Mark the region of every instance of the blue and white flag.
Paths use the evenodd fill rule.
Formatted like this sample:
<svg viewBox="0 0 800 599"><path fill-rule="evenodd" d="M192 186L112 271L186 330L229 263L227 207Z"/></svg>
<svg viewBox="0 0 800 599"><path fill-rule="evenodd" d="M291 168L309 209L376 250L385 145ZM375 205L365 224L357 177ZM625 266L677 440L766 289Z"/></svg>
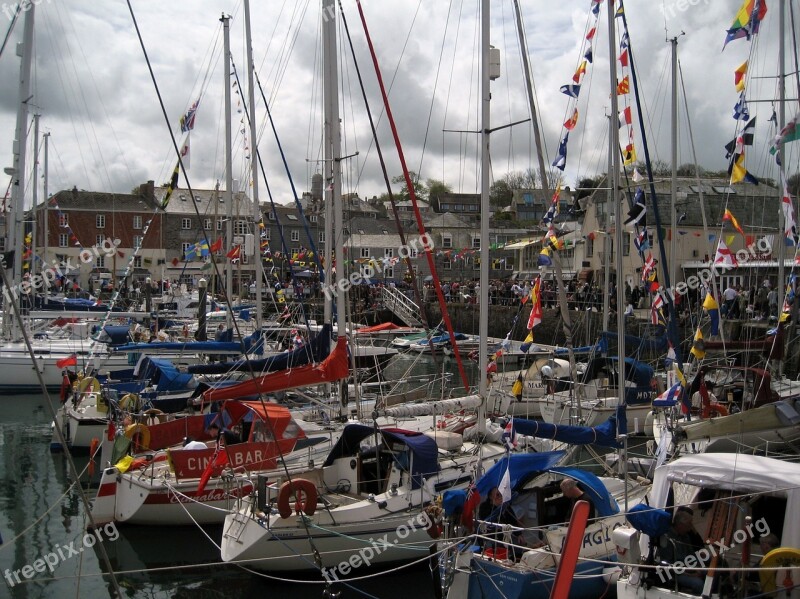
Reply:
<svg viewBox="0 0 800 599"><path fill-rule="evenodd" d="M559 146L558 150L558 154L552 164L552 166L561 170L564 171L566 165L567 153L567 147L569 132L567 132L564 137Z"/></svg>
<svg viewBox="0 0 800 599"><path fill-rule="evenodd" d="M510 419L506 425L503 432L502 437L502 441L506 448L510 451L516 448L515 434L513 430L513 419Z"/></svg>
<svg viewBox="0 0 800 599"><path fill-rule="evenodd" d="M682 387L680 382L678 382L657 397L653 402L653 407L668 407L676 405L680 399L682 392Z"/></svg>
<svg viewBox="0 0 800 599"><path fill-rule="evenodd" d="M733 118L737 120L742 120L746 121L750 119L749 108L745 99L744 91L742 92L734 108L733 114Z"/></svg>

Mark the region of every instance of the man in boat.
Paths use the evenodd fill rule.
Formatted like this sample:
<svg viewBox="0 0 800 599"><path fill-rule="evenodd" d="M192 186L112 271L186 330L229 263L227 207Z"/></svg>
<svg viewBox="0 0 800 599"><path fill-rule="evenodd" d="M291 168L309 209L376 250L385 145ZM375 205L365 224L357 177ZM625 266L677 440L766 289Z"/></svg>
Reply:
<svg viewBox="0 0 800 599"><path fill-rule="evenodd" d="M487 499L480 504L478 511L478 519L485 522L501 524L512 526L519 529L522 525L519 520L513 509L510 501L505 502L501 492L497 487L493 487L488 494ZM521 546L528 546L521 530L516 530L512 532L512 541L514 545ZM492 527L488 530L488 535L498 540L502 540L502 536L498 528ZM544 543L540 541L533 546L535 547L541 547Z"/></svg>
<svg viewBox="0 0 800 599"><path fill-rule="evenodd" d="M661 537L659 549L659 558L662 563L674 564L682 566L686 563L686 558L696 555L703 546L701 538L694 528L693 523L693 515L691 511L684 509L679 509L675 513L670 530ZM676 575L678 586L695 594L703 593L705 574L703 570L687 570L683 573Z"/></svg>
<svg viewBox="0 0 800 599"><path fill-rule="evenodd" d="M586 501L590 505L588 519L591 522L595 518L596 512L592 499L582 490L574 479L567 478L561 482L560 487L563 495L571 500L569 510L567 514L567 519L569 519L575 505L579 501Z"/></svg>

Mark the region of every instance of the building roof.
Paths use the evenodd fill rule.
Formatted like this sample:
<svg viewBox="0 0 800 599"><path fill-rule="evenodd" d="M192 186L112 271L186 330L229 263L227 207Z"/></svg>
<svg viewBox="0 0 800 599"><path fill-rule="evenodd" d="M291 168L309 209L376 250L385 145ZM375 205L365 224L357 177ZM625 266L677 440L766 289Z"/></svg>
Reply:
<svg viewBox="0 0 800 599"><path fill-rule="evenodd" d="M80 190L74 188L70 190L62 190L54 194L52 201L63 211L70 210L82 210L94 212L108 212L112 211L123 212L152 212L155 208L154 204L148 202L146 196L137 194L125 194ZM36 208L43 208L42 204Z"/></svg>
<svg viewBox="0 0 800 599"><path fill-rule="evenodd" d="M474 229L474 226L458 216L449 212L436 215L426 221L425 225L427 229L446 228L446 229L459 228Z"/></svg>
<svg viewBox="0 0 800 599"><path fill-rule="evenodd" d="M165 211L168 214L184 214L191 217L196 215L195 205L201 216L208 217L218 216L222 217L226 216L227 208L225 201L225 191L194 189L194 203L188 190L179 188L174 190ZM252 218L253 212L252 202L243 191L233 194L233 206L232 211L233 215L239 218L246 217ZM167 187L155 187L154 192L156 200L161 204L166 194Z"/></svg>
<svg viewBox="0 0 800 599"><path fill-rule="evenodd" d="M379 247L388 248L399 248L402 244L399 234L376 235L372 234L354 234L347 240L346 245L355 248L375 248Z"/></svg>

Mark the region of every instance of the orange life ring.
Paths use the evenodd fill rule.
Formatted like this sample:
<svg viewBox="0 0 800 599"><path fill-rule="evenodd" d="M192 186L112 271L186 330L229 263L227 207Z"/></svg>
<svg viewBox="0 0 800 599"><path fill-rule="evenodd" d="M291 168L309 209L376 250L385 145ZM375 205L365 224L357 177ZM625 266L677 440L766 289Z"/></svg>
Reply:
<svg viewBox="0 0 800 599"><path fill-rule="evenodd" d="M723 416L727 416L728 412L727 408L723 405L715 402L703 403L702 413L701 416L703 419L712 417Z"/></svg>
<svg viewBox="0 0 800 599"><path fill-rule="evenodd" d="M137 449L148 449L150 444L150 432L147 426L141 423L136 423L127 426L124 433L127 438L131 440L131 444L135 453Z"/></svg>
<svg viewBox="0 0 800 599"><path fill-rule="evenodd" d="M279 514L284 519L291 517L292 511L289 502L290 496L295 496L295 502L294 509L297 514L304 513L309 516L315 513L318 498L316 485L310 481L306 479L299 478L292 481L284 482L279 491L277 503Z"/></svg>

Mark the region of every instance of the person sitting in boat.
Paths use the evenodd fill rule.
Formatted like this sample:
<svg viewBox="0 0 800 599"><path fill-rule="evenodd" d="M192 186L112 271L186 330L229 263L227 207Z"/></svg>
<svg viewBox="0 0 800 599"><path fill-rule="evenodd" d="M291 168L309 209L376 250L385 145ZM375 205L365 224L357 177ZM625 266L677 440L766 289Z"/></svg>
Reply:
<svg viewBox="0 0 800 599"><path fill-rule="evenodd" d="M695 557L698 551L704 547L700 536L693 527L693 515L691 511L686 509L677 509L670 529L666 534L662 535L659 546L659 558L662 563L675 564L683 567L688 557ZM676 575L677 585L681 588L689 591L694 594L699 594L703 592L705 574L704 570L691 570L687 569L682 573Z"/></svg>
<svg viewBox="0 0 800 599"><path fill-rule="evenodd" d="M774 596L777 590L776 577L776 571L772 570L763 570L759 572L760 591L762 595L768 596ZM759 562L759 566L763 566L764 558L770 551L779 547L780 543L778 537L773 532L760 537L759 543L762 554L762 558Z"/></svg>
<svg viewBox="0 0 800 599"><path fill-rule="evenodd" d="M569 520L575 505L579 501L585 501L589 503L588 526L595 517L596 510L592 499L580 487L574 479L566 478L559 484L563 495L571 500L569 509L566 520Z"/></svg>
<svg viewBox="0 0 800 599"><path fill-rule="evenodd" d="M518 528L523 528L513 509L510 501L505 502L502 494L497 487L492 487L486 499L480 505L478 511L478 520L491 523L509 525ZM521 531L512 531L512 542L516 545L525 545L525 540ZM498 540L502 540L502 536L497 527L490 526L487 532L489 536Z"/></svg>
<svg viewBox="0 0 800 599"><path fill-rule="evenodd" d="M296 329L295 329L291 331L293 348L298 349L304 345L304 339Z"/></svg>
<svg viewBox="0 0 800 599"><path fill-rule="evenodd" d="M712 392L713 382L709 380L704 380L697 391L693 394L691 399L692 403L692 411L698 413L702 413L703 406L706 402L716 404L718 403L718 399L714 393Z"/></svg>

